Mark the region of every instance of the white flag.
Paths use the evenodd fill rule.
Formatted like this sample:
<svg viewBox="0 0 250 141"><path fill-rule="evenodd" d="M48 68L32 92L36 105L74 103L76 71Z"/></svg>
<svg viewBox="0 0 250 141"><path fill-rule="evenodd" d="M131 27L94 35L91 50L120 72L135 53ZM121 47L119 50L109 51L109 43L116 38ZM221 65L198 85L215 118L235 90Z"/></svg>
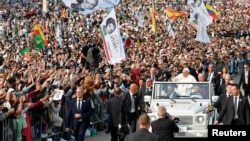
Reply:
<svg viewBox="0 0 250 141"><path fill-rule="evenodd" d="M190 17L189 21L193 23L198 24L198 20L202 20L200 21L206 26L207 26L212 23L212 19L213 20L211 16L209 16L209 13L208 13L206 8L203 2L203 0L199 0L193 1L195 0L189 0L188 3L188 4L191 9Z"/></svg>
<svg viewBox="0 0 250 141"><path fill-rule="evenodd" d="M211 43L211 42L208 36L206 29L207 26L211 24L213 19L209 15L205 6L203 2L203 0L189 0L188 3L188 4L191 9L190 17L189 22L194 26L198 25L197 30L197 32L196 39L194 40L206 43Z"/></svg>
<svg viewBox="0 0 250 141"><path fill-rule="evenodd" d="M138 22L138 26L140 27L144 27L144 20L142 14L142 10L143 9L139 8L138 9L135 16Z"/></svg>
<svg viewBox="0 0 250 141"><path fill-rule="evenodd" d="M60 48L62 48L62 44L61 31L61 23L62 22L58 21L56 23L56 32L55 30L56 36L56 40L58 41Z"/></svg>
<svg viewBox="0 0 250 141"><path fill-rule="evenodd" d="M84 14L88 14L100 9L103 9L114 6L114 5L118 5L120 2L120 0L63 0L63 2L64 2L66 6L79 11Z"/></svg>
<svg viewBox="0 0 250 141"><path fill-rule="evenodd" d="M119 26L117 23L117 22L114 9L112 9L108 16L104 19L100 26L102 36L103 40L105 53L109 64L114 64L126 58L125 52L122 39L120 32Z"/></svg>
<svg viewBox="0 0 250 141"><path fill-rule="evenodd" d="M194 40L199 41L205 43L211 43L211 42L208 35L206 30L206 26L202 24L199 24L198 22L198 29L196 37L196 39Z"/></svg>
<svg viewBox="0 0 250 141"><path fill-rule="evenodd" d="M173 30L173 26L172 28L171 22L168 18L168 16L166 16L166 25L167 31L170 37L172 37L174 40L175 36L175 32Z"/></svg>

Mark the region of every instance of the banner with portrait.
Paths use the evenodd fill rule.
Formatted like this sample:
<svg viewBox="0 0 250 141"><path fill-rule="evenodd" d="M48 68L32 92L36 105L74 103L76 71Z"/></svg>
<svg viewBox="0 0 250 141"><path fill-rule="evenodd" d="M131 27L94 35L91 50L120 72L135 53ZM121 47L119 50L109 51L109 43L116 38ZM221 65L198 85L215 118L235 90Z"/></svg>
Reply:
<svg viewBox="0 0 250 141"><path fill-rule="evenodd" d="M61 100L63 95L64 95L64 91L59 89L55 89L54 91L53 100L57 100L55 101L60 100Z"/></svg>
<svg viewBox="0 0 250 141"><path fill-rule="evenodd" d="M122 39L120 32L119 26L116 19L114 8L113 7L111 11L109 14L103 21L100 26L102 36L104 45L104 48L107 60L108 60L109 64L114 64L126 58L125 52Z"/></svg>
<svg viewBox="0 0 250 141"><path fill-rule="evenodd" d="M63 2L64 2L66 6L79 11L84 14L88 14L98 10L107 8L111 7L115 5L118 5L120 2L120 0L63 0Z"/></svg>

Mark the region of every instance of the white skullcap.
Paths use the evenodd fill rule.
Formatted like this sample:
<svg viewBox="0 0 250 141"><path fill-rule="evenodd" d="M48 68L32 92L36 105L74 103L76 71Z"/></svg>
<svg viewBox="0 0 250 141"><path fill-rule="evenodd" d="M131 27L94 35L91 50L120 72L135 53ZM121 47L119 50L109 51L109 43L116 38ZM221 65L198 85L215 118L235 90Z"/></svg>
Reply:
<svg viewBox="0 0 250 141"><path fill-rule="evenodd" d="M189 68L185 68L184 67L183 72L185 71L190 72Z"/></svg>

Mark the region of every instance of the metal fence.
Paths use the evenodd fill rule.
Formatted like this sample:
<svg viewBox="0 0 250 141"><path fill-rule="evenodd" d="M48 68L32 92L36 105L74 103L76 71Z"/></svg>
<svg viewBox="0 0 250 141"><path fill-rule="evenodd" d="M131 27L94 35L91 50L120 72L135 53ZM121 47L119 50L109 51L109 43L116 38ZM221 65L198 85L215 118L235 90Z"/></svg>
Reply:
<svg viewBox="0 0 250 141"><path fill-rule="evenodd" d="M51 124L48 119L49 115L49 110L39 111L41 110L34 111L31 109L28 113L30 121L30 130L32 138L32 141L45 141L49 138L53 138L56 136L60 139L65 128L65 123L64 121L62 125L60 131L52 134L49 133L47 129ZM104 130L106 125L106 121L108 117L106 111L106 102L98 98L94 98L93 100L92 98L94 105L94 111L91 118L91 127L95 128L98 130L97 128L100 128L101 125L102 130ZM15 124L22 121L19 119L20 118L16 119L7 118L6 120L0 122L0 141L18 141L17 136L19 135L15 132L21 132L21 129L19 130L18 131ZM69 105L69 101L65 101L64 105L62 105L61 110L59 116L63 118L63 121L67 120L66 119L66 114L68 110ZM23 133L20 133L21 137L20 141L23 139L22 134ZM45 123L48 125L44 126L44 124ZM14 123L15 127L12 127Z"/></svg>

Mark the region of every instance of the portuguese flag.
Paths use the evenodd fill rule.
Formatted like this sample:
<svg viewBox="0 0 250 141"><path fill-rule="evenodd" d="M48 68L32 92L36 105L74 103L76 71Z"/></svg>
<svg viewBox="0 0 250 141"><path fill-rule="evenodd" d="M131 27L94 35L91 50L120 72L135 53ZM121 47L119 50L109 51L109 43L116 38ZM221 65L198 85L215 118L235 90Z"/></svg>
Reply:
<svg viewBox="0 0 250 141"><path fill-rule="evenodd" d="M19 52L24 58L26 60L30 60L31 59L30 52L28 47L24 47L20 49Z"/></svg>
<svg viewBox="0 0 250 141"><path fill-rule="evenodd" d="M33 28L33 31L31 32L31 36L33 36L33 38L36 50L37 49L44 49L45 45L46 47L48 43L39 25L37 24L35 24Z"/></svg>

